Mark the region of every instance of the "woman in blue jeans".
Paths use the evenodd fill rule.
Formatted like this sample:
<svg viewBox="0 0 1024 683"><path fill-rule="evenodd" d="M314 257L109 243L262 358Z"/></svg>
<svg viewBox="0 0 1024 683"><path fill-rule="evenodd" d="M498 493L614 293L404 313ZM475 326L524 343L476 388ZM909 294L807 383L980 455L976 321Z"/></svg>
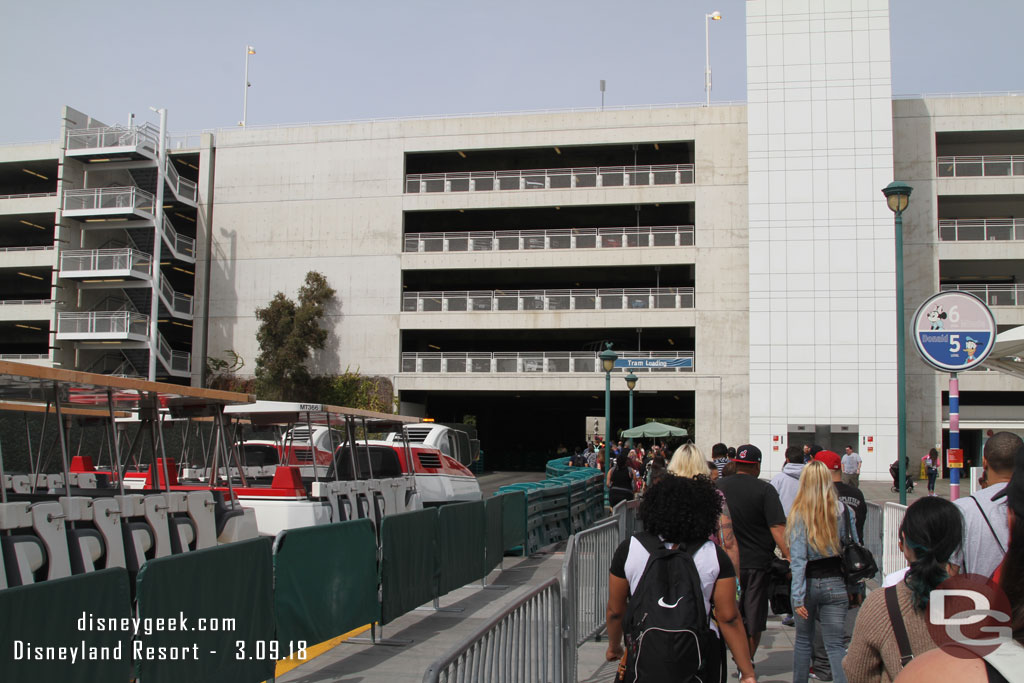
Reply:
<svg viewBox="0 0 1024 683"><path fill-rule="evenodd" d="M799 481L799 488L791 509L786 528L791 554L791 600L796 620L796 638L794 648L793 683L804 683L808 680L816 621L820 621L825 647L836 683L847 683L841 664L846 652L843 643L844 622L849 605L846 586L842 571L840 540L849 522L843 506L839 503L829 470L822 462L814 461L804 466Z"/></svg>

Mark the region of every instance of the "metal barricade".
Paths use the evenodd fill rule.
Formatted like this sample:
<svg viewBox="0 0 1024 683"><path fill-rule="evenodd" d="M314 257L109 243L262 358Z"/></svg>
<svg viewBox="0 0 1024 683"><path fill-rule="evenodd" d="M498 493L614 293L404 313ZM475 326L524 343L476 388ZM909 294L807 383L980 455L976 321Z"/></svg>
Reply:
<svg viewBox="0 0 1024 683"><path fill-rule="evenodd" d="M883 530L882 569L885 575L907 567L908 563L898 547L898 535L907 507L893 502L886 502L884 508Z"/></svg>
<svg viewBox="0 0 1024 683"><path fill-rule="evenodd" d="M423 679L424 683L485 683L492 682L536 683L562 683L562 606L560 585L557 578L552 578L530 592L466 638L451 651L434 662L427 670Z"/></svg>
<svg viewBox="0 0 1024 683"><path fill-rule="evenodd" d="M608 594L609 570L614 552L620 541L619 520L611 519L571 536L567 545L561 573L561 582L565 643L563 654L566 681L574 683L577 679L577 648L590 638L598 635L605 629L605 613Z"/></svg>
<svg viewBox="0 0 1024 683"><path fill-rule="evenodd" d="M622 501L613 508L611 516L619 521L619 528L620 538L624 539L629 537L638 531L642 531L642 524L639 519L638 512L641 501L637 500L630 501Z"/></svg>
<svg viewBox="0 0 1024 683"><path fill-rule="evenodd" d="M883 556L883 516L882 507L875 503L867 502L866 515L862 542L867 549L871 552L877 563Z"/></svg>

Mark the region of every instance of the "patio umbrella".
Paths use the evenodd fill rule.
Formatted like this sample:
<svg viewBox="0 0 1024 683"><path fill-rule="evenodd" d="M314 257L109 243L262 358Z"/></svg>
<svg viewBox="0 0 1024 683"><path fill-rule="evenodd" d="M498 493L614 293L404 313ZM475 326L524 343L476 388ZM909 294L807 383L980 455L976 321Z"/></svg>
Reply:
<svg viewBox="0 0 1024 683"><path fill-rule="evenodd" d="M621 436L627 438L662 438L671 436L678 437L683 437L689 435L686 429L663 424L658 422L650 422L622 431Z"/></svg>

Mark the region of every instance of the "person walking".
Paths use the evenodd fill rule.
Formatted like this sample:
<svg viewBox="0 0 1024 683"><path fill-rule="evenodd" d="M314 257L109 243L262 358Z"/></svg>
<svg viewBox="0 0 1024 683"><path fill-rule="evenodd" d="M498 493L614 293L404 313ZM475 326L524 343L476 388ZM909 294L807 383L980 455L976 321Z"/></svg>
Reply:
<svg viewBox="0 0 1024 683"><path fill-rule="evenodd" d="M853 450L852 446L847 445L845 448L845 454L842 458L842 481L847 484L859 489L859 477L862 464L862 460L858 453Z"/></svg>
<svg viewBox="0 0 1024 683"><path fill-rule="evenodd" d="M786 461L781 472L777 474L771 479L770 483L778 492L784 512L788 516L799 487L800 474L805 466L803 450L797 446L788 446L785 452Z"/></svg>
<svg viewBox="0 0 1024 683"><path fill-rule="evenodd" d="M740 573L741 595L740 608L749 641L751 657L755 656L762 634L766 630L772 558L777 544L784 559L790 559L785 530L786 518L776 489L767 482L759 480L762 453L755 445L747 444L739 447L729 465L736 467L736 473L719 479L715 484L725 494L740 552L741 569Z"/></svg>
<svg viewBox="0 0 1024 683"><path fill-rule="evenodd" d="M707 538L714 534L721 510L721 498L707 476L694 477L668 476L649 491L640 504L639 515L645 530L661 541L666 548L692 548L692 560L698 574L704 609L709 616L713 613L719 636L729 648L740 672L741 683L755 683L756 678L741 619L737 610L735 572L727 555ZM610 569L606 622L608 641L606 660L613 661L623 658L623 620L630 599L634 598L651 556L643 541L634 536L620 543L614 554ZM717 661L714 666L706 666L702 679L710 683L717 682L724 671L725 661ZM639 644L626 643L636 649L633 654L638 654Z"/></svg>
<svg viewBox="0 0 1024 683"><path fill-rule="evenodd" d="M634 471L630 466L627 454L620 451L606 477L606 484L609 489L609 504L613 508L621 501L633 500L635 489L635 476Z"/></svg>
<svg viewBox="0 0 1024 683"><path fill-rule="evenodd" d="M892 586L872 592L861 607L843 666L848 683L891 683L903 668L896 632L905 632L911 655L916 656L937 647L927 628L930 593L949 577L952 569L949 563L954 551L960 546L963 536L960 513L954 504L940 497L923 497L908 507L898 533L899 547L910 566L904 577ZM893 619L888 604L893 604Z"/></svg>
<svg viewBox="0 0 1024 683"><path fill-rule="evenodd" d="M1009 540L1006 500L1000 494L1007 486L1018 460L1024 461L1024 441L1014 433L1004 431L996 433L986 441L983 451L983 466L988 486L972 495L958 500L954 503L963 515L963 546L954 555L951 561L960 571L990 577L1005 555Z"/></svg>
<svg viewBox="0 0 1024 683"><path fill-rule="evenodd" d="M844 622L848 608L848 600L842 565L840 537L852 532L853 516L840 504L827 467L818 460L807 464L800 476L799 487L786 527L790 551L792 577L791 600L796 618L796 637L793 653L793 683L805 683L809 677L816 622L820 619L824 643L836 683L847 683L841 667L846 652L843 643Z"/></svg>
<svg viewBox="0 0 1024 683"><path fill-rule="evenodd" d="M927 488L929 495L935 495L935 484L938 474L939 458L939 454L937 449L933 447L925 458L925 468L927 479Z"/></svg>

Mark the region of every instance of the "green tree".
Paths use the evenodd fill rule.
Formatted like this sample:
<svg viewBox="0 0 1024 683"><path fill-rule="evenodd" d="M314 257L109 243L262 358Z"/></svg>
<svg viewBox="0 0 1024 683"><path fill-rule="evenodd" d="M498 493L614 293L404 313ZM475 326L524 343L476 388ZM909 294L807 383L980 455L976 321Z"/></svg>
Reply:
<svg viewBox="0 0 1024 683"><path fill-rule="evenodd" d="M328 304L335 296L335 290L329 286L325 276L312 270L306 276L303 286L299 289L297 302L278 292L267 306L256 310L256 316L260 323L257 336L260 352L256 360L256 389L260 398L271 400L311 400L315 385L305 364L314 349L324 349L329 333L320 326Z"/></svg>
<svg viewBox="0 0 1024 683"><path fill-rule="evenodd" d="M366 376L347 368L345 373L318 378L322 385L319 394L319 402L340 406L370 410L387 413L393 413L395 409L395 400L393 386L388 378L377 376Z"/></svg>

